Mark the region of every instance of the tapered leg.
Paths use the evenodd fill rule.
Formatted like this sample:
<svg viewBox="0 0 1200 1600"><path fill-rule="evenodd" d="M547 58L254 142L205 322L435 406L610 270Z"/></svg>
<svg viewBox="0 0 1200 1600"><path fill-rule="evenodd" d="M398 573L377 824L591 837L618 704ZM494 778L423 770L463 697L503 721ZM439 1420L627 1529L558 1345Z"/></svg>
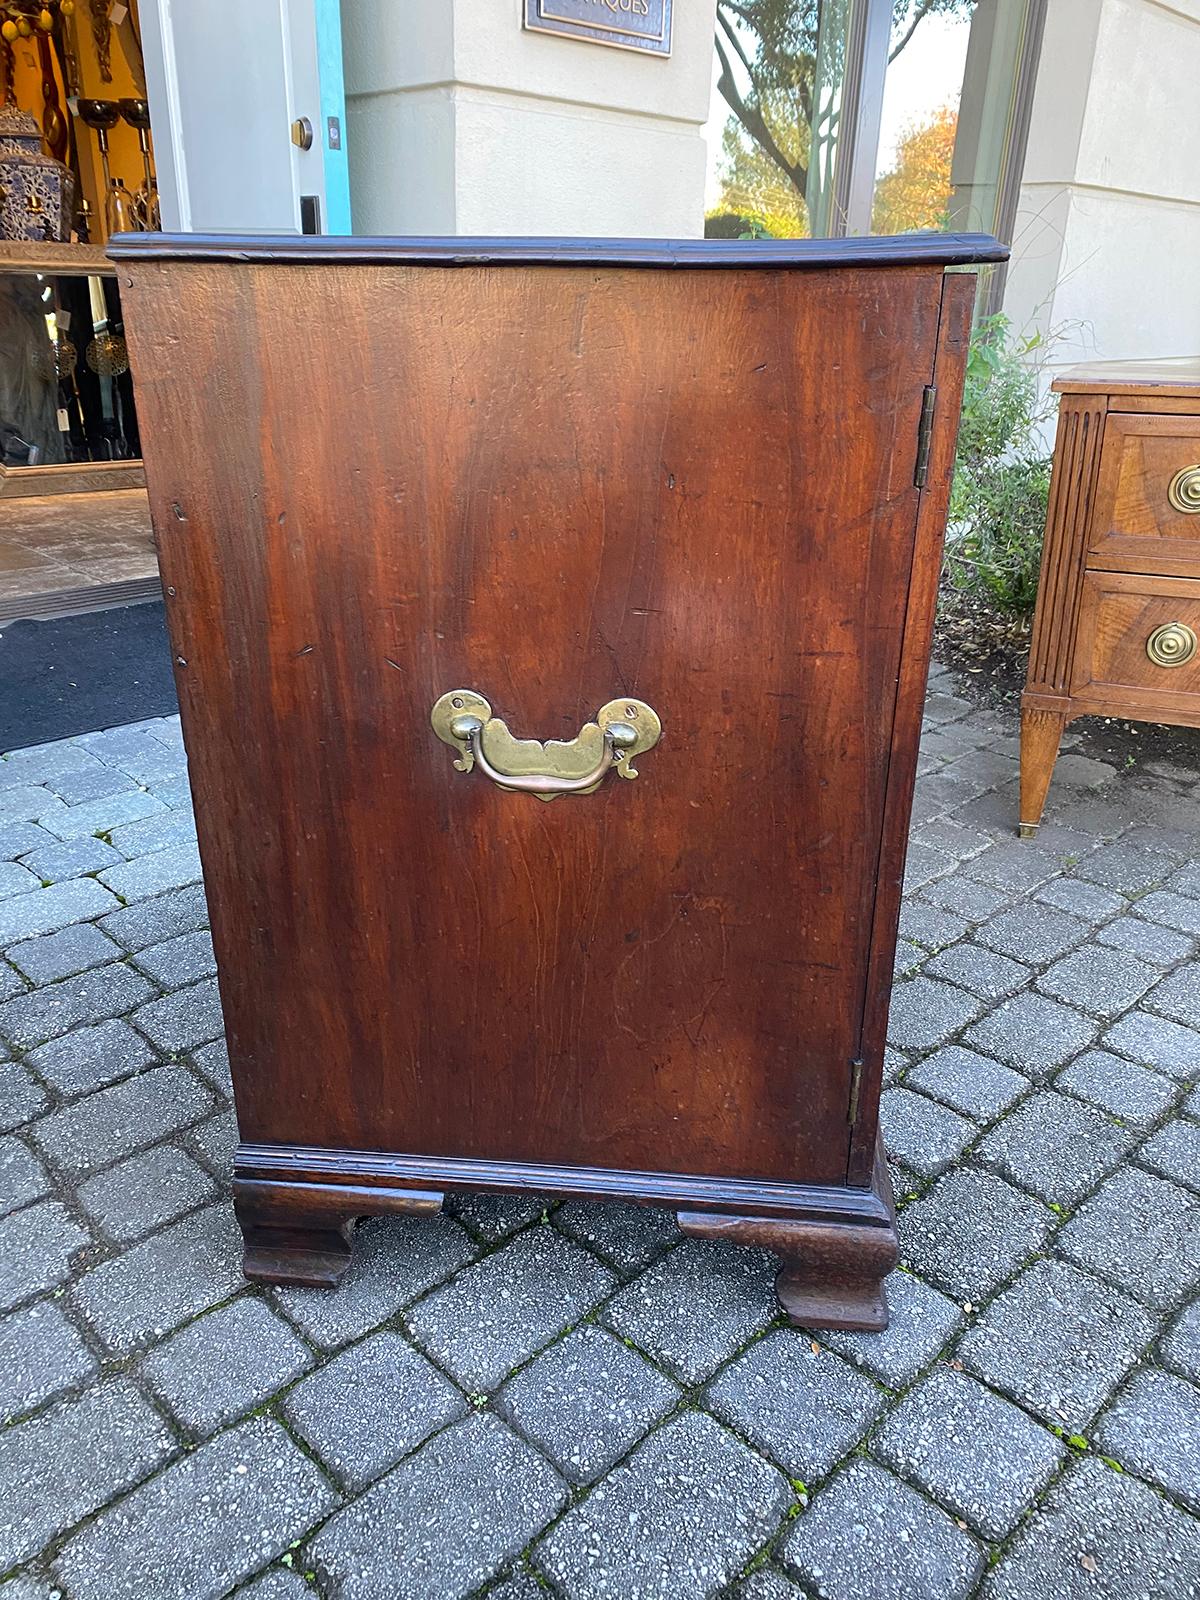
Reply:
<svg viewBox="0 0 1200 1600"><path fill-rule="evenodd" d="M1034 838L1040 823L1066 720L1064 713L1028 708L1021 712L1019 836L1023 838Z"/></svg>
<svg viewBox="0 0 1200 1600"><path fill-rule="evenodd" d="M726 1240L775 1252L783 1259L775 1290L789 1321L798 1326L863 1331L882 1331L889 1323L883 1280L898 1261L898 1244L894 1222L894 1204L882 1151L877 1156L873 1186L890 1214L890 1221L857 1223L680 1212L677 1220L682 1231L694 1236Z"/></svg>
<svg viewBox="0 0 1200 1600"><path fill-rule="evenodd" d="M439 1211L444 1197L437 1191L367 1190L356 1186L274 1183L237 1177L235 1169L234 1204L244 1243L243 1268L246 1278L257 1282L334 1288L350 1264L352 1229L359 1216L389 1212L429 1214Z"/></svg>

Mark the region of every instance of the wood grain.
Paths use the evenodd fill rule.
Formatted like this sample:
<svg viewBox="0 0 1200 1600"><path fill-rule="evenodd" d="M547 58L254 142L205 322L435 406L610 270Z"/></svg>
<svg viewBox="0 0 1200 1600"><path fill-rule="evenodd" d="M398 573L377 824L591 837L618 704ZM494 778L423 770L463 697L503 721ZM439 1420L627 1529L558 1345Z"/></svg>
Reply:
<svg viewBox="0 0 1200 1600"><path fill-rule="evenodd" d="M1128 415L1110 411L1106 419L1094 514L1089 539L1088 566L1120 571L1190 577L1200 572L1200 513L1177 511L1168 500L1168 487L1177 473L1191 466L1200 467L1200 417L1177 415Z"/></svg>

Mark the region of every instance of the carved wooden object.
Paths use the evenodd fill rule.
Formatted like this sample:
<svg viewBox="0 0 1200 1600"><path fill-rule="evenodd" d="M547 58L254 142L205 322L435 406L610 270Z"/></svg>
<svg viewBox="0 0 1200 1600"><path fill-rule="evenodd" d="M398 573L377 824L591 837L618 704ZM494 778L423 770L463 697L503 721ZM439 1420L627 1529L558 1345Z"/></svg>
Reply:
<svg viewBox="0 0 1200 1600"><path fill-rule="evenodd" d="M1064 727L1076 717L1095 714L1200 727L1200 395L1200 362L1196 361L1095 363L1054 382L1062 395L1037 606L1022 710L1019 832L1031 838L1039 827Z"/></svg>
<svg viewBox="0 0 1200 1600"><path fill-rule="evenodd" d="M896 1258L892 1203L877 1145L879 1084L910 800L974 280L945 267L1003 257L994 240L956 236L809 242L210 240L134 235L116 243L242 1133L234 1180L249 1275L272 1282L331 1283L346 1266L350 1219L381 1210L433 1208L448 1189L520 1190L671 1206L686 1232L766 1246L784 1259L779 1292L791 1318L817 1326L882 1327L882 1279Z"/></svg>

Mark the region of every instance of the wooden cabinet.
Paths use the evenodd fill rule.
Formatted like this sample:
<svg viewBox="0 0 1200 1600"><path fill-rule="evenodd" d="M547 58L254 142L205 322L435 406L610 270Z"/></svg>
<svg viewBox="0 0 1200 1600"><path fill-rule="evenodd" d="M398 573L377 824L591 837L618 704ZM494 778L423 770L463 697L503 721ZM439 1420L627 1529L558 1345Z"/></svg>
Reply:
<svg viewBox="0 0 1200 1600"><path fill-rule="evenodd" d="M1020 834L1031 837L1040 823L1063 728L1073 718L1090 713L1200 727L1200 361L1096 363L1054 383L1061 399L1047 526L1027 680L1022 702Z"/></svg>
<svg viewBox="0 0 1200 1600"><path fill-rule="evenodd" d="M781 1299L793 1319L818 1325L882 1327L881 1280L896 1258L893 1212L877 1140L879 1086L906 834L974 279L945 267L1003 257L993 240L956 236L783 244L173 239L131 235L113 248L120 267L241 1129L234 1187L252 1278L331 1284L347 1265L349 1221L374 1211L436 1210L446 1189L521 1190L672 1206L685 1232L778 1250Z"/></svg>

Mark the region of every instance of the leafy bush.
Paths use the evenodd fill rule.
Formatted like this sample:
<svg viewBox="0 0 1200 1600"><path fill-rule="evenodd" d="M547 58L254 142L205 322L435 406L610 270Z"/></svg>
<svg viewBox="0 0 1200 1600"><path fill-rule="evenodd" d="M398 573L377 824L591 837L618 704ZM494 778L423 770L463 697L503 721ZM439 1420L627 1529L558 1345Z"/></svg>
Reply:
<svg viewBox="0 0 1200 1600"><path fill-rule="evenodd" d="M1048 403L1039 401L1038 375L1033 353L1041 344L1040 335L1026 340L1014 339L1008 319L999 313L981 321L973 334L968 358L963 409L951 495L945 562L946 578L953 588L982 600L1007 617L1026 617L1034 610L1052 462L1038 430L1051 412Z"/></svg>

